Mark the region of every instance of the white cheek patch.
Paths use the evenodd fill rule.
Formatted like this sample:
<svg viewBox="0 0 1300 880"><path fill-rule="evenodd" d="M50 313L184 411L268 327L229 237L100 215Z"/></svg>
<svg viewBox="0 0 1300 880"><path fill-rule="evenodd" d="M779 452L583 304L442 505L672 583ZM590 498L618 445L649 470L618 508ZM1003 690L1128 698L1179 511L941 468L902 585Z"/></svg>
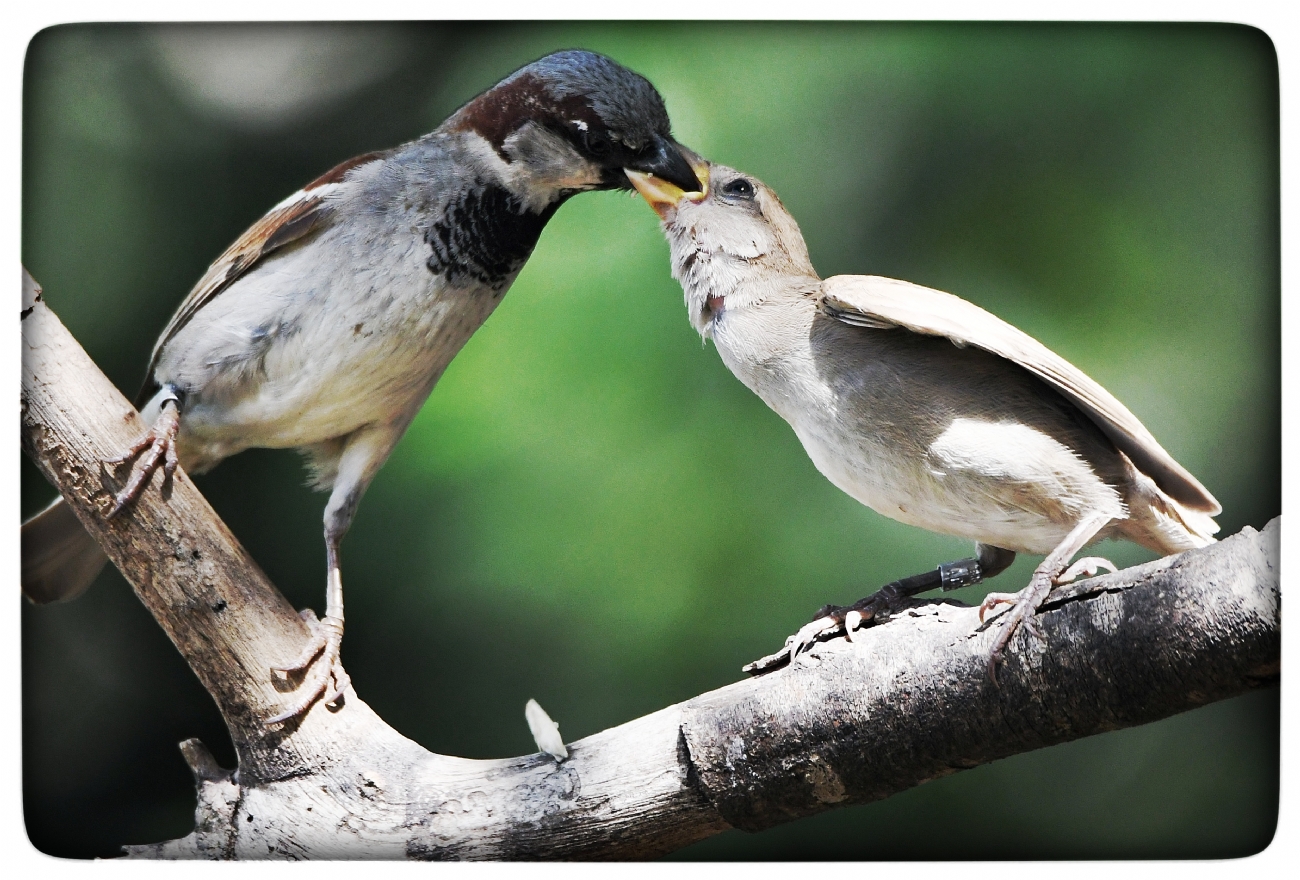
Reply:
<svg viewBox="0 0 1300 880"><path fill-rule="evenodd" d="M465 136L465 149L474 159L474 164L481 168L490 169L500 181L507 181L513 176L510 164L503 160L486 138L474 131L466 131Z"/></svg>
<svg viewBox="0 0 1300 880"><path fill-rule="evenodd" d="M497 180L519 198L527 209L537 212L548 206L560 190L580 190L593 188L600 184L601 170L583 157L565 140L532 123L528 123L506 139L502 147L512 161L506 162L485 138L474 132L467 132L467 149L475 158L477 166L490 170Z"/></svg>

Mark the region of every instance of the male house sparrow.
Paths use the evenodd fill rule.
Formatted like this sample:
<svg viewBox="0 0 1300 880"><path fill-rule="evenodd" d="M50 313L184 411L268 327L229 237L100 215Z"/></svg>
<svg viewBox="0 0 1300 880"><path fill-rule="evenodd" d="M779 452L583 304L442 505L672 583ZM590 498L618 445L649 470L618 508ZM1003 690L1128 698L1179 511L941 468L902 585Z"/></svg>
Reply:
<svg viewBox="0 0 1300 880"><path fill-rule="evenodd" d="M1054 585L1109 562L1093 557L1068 565L1082 547L1106 537L1124 538L1164 555L1210 544L1220 506L1210 493L1166 452L1135 416L1095 381L1029 336L958 296L876 276L817 276L797 224L772 191L757 179L721 165L696 168L705 188L692 193L648 173L628 172L636 188L660 215L671 248L672 276L682 284L690 321L703 337L712 338L726 366L792 426L816 467L837 487L874 510L899 521L978 542L978 557L944 565L886 588L885 603L903 593L970 585L1005 569L1019 552L1047 555L1019 594L989 593L979 614L1003 603L1014 605L990 652L990 675L1019 624L1036 630L1032 616ZM786 643L791 659L818 634L844 625L848 635L878 603L871 597L849 608L828 608Z"/></svg>
<svg viewBox="0 0 1300 880"><path fill-rule="evenodd" d="M138 495L160 464L168 476L179 463L196 474L249 447L293 447L306 454L317 488L332 490L323 515L328 578L325 616L299 658L278 672L309 670L294 704L267 723L281 722L306 710L320 694L334 702L349 684L338 658L344 622L338 548L365 491L453 357L498 304L529 256L549 218L570 195L589 190L629 189L625 168L654 174L689 190L700 186L674 139L662 97L645 78L600 55L576 50L559 52L527 65L463 106L432 133L401 146L347 160L275 206L217 259L185 299L154 347L144 387L136 401L151 428L116 464L141 456L113 509L114 514ZM23 591L38 603L70 598L86 588L106 559L61 498L23 527Z"/></svg>

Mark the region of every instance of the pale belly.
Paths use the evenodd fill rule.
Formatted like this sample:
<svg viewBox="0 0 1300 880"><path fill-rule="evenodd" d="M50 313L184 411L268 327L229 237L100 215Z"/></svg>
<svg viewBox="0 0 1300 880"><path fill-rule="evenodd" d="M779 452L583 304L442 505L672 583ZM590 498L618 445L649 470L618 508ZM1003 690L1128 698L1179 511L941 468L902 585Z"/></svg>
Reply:
<svg viewBox="0 0 1300 880"><path fill-rule="evenodd" d="M187 392L179 437L183 460L214 462L244 449L304 447L347 435L363 426L409 419L424 401L447 365L495 307L501 296L483 288L450 289L424 269L360 294L334 287L319 288L310 297L294 292L294 266L289 261L274 273L261 273L221 294L170 342L155 373L159 382L174 382Z"/></svg>

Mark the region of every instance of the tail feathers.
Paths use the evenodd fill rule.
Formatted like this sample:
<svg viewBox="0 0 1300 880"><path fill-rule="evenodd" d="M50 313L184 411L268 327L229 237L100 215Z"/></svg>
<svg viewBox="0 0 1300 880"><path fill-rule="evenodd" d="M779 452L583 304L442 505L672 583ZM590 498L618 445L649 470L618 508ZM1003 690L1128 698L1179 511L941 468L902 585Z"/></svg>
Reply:
<svg viewBox="0 0 1300 880"><path fill-rule="evenodd" d="M1177 511L1178 517L1194 539L1200 542L1197 546L1205 546L1217 540L1213 537L1220 529L1219 525L1210 514L1200 511L1189 510L1185 507L1180 506Z"/></svg>
<svg viewBox="0 0 1300 880"><path fill-rule="evenodd" d="M61 497L21 526L21 585L23 594L31 601L37 604L71 600L86 590L108 560L103 551L78 520L68 504Z"/></svg>
<svg viewBox="0 0 1300 880"><path fill-rule="evenodd" d="M1127 500L1131 518L1126 523L1125 531L1130 539L1157 552L1171 554L1206 546L1215 542L1213 535L1219 531L1219 526L1209 513L1192 509L1167 495L1150 477L1138 470L1129 463L1130 492Z"/></svg>
<svg viewBox="0 0 1300 880"><path fill-rule="evenodd" d="M1203 547L1215 542L1214 534L1219 530L1219 526L1211 516L1203 512L1190 510L1176 502L1171 502L1161 507L1153 506L1151 512L1153 529L1160 534L1163 539L1165 552L1176 552Z"/></svg>

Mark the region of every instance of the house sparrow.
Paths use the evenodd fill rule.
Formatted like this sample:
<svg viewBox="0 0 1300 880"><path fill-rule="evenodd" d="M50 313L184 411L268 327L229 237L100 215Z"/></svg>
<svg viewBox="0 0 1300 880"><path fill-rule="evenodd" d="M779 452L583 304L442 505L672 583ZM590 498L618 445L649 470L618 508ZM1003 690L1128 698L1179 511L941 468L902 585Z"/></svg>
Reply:
<svg viewBox="0 0 1300 880"><path fill-rule="evenodd" d="M1168 454L1131 412L1087 375L1027 335L966 300L907 282L875 276L838 276L823 280L815 273L798 226L772 191L757 179L723 165L697 168L703 189L691 193L650 173L627 172L634 185L660 216L671 248L672 276L681 283L691 324L705 338L712 338L726 367L792 426L814 464L837 487L877 512L912 525L976 541L978 555L899 582L849 608L827 607L771 660L792 659L818 635L844 626L847 634L902 595L970 585L1005 570L1018 552L1047 555L1020 593L990 593L980 606L980 617L1001 603L1013 606L989 653L990 676L1018 625L1037 632L1033 616L1053 585L1112 564L1100 558L1070 561L1084 546L1106 537L1124 538L1164 555L1211 544L1220 506L1210 493Z"/></svg>
<svg viewBox="0 0 1300 880"><path fill-rule="evenodd" d="M217 259L179 307L154 348L144 387L136 401L151 429L111 465L136 460L130 478L115 500L114 515L138 495L159 465L169 477L179 463L196 474L249 447L295 448L305 454L316 487L331 491L324 515L327 573L326 612L301 655L278 673L308 670L293 704L267 723L279 723L305 711L320 696L333 703L349 684L338 658L344 622L338 548L362 496L453 357L496 307L531 253L547 221L570 196L587 190L630 189L624 168L653 174L689 190L700 185L673 137L663 99L645 78L596 53L575 50L555 53L522 68L460 108L433 132L405 145L345 161L278 204ZM23 527L23 590L34 602L67 599L82 591L104 563L103 555L61 499Z"/></svg>

